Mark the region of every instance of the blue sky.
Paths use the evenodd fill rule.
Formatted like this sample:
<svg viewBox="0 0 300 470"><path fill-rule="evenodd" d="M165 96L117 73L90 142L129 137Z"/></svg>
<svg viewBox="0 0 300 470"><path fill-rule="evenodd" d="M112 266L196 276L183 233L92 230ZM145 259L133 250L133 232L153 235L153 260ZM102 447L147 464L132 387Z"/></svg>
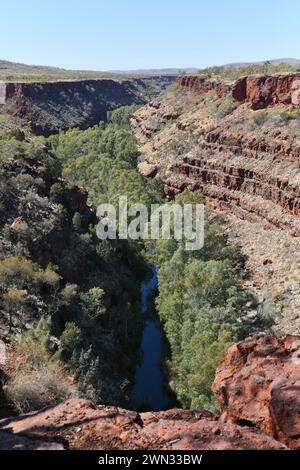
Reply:
<svg viewBox="0 0 300 470"><path fill-rule="evenodd" d="M0 32L0 59L8 60L32 64L54 65L67 68L97 70L200 66L201 67L232 62L264 60L268 58L291 57L300 58L300 0L204 0L22 0L0 0L1 23Z"/></svg>

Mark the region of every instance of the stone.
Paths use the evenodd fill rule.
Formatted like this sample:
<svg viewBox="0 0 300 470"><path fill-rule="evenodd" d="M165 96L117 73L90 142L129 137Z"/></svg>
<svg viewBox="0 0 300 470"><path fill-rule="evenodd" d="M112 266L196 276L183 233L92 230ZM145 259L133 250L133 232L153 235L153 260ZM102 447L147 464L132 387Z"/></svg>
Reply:
<svg viewBox="0 0 300 470"><path fill-rule="evenodd" d="M114 407L99 406L95 407L87 400L73 399L56 406L40 411L21 416L0 421L0 435L4 434L10 439L2 441L2 448L14 448L16 442L24 448L43 448L44 444L43 439L47 438L47 446L63 446L55 443L55 439L66 443L70 450L201 450L239 450L260 449L281 450L288 449L285 445L256 429L220 422L215 415L204 411L196 412L178 409L159 412L139 413Z"/></svg>
<svg viewBox="0 0 300 470"><path fill-rule="evenodd" d="M146 178L152 178L156 176L158 169L157 165L150 164L146 162L142 162L138 165L138 169L142 176L143 176Z"/></svg>
<svg viewBox="0 0 300 470"><path fill-rule="evenodd" d="M293 81L291 89L292 92L291 97L291 101L294 106L299 107L300 107L300 80L297 80Z"/></svg>
<svg viewBox="0 0 300 470"><path fill-rule="evenodd" d="M300 336L288 336L282 339L269 336L263 337L254 337L233 346L228 350L223 362L217 370L212 389L215 394L221 409L221 418L223 422L252 426L279 440L293 449L300 449Z"/></svg>

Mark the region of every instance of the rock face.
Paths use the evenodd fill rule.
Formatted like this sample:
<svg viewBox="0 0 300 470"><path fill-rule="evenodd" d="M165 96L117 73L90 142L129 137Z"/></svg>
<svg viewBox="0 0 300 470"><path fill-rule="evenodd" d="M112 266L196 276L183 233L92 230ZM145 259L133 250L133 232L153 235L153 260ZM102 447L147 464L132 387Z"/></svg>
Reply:
<svg viewBox="0 0 300 470"><path fill-rule="evenodd" d="M246 101L249 103L249 107L254 110L262 109L279 104L288 104L290 103L296 107L300 107L300 74L295 74L272 76L250 76L239 79L232 85L228 85L221 82L217 82L207 78L198 76L188 76L178 77L176 80L177 85L188 89L196 94L202 95L214 89L218 98L223 98L230 92L236 106Z"/></svg>
<svg viewBox="0 0 300 470"><path fill-rule="evenodd" d="M292 104L297 107L300 107L300 80L294 80L292 84L291 91L292 91L291 98Z"/></svg>
<svg viewBox="0 0 300 470"><path fill-rule="evenodd" d="M196 78L187 76L177 80L177 90L170 89L158 99L139 109L132 118L132 128L139 142L141 151L150 165L158 165L158 173L163 181L166 196L171 199L186 188L192 191L200 189L215 212L222 215L226 221L225 229L231 241L241 246L246 262L245 267L251 275L245 283L261 301L273 305L280 295L283 300L279 308L282 315L277 317L278 326L283 333L300 334L300 265L298 260L300 228L300 130L297 113L291 113L291 100L295 103L299 80L297 74L277 77L245 77L235 83L232 92L234 98L232 107L224 118L218 112L223 99L204 91L212 87L201 80L196 87ZM252 106L264 106L264 110L253 110ZM271 263L263 264L271 255Z"/></svg>
<svg viewBox="0 0 300 470"><path fill-rule="evenodd" d="M58 406L20 417L0 421L0 440L1 433L5 433L6 439L1 447L7 449L16 448L20 441L20 448L32 448L38 448L43 445L43 439L47 438L47 446L62 446L67 449L90 450L140 450L144 449L151 450L227 450L272 449L277 450L286 449L285 445L268 436L257 429L219 422L215 416L207 412L195 412L176 409L163 412L153 412L139 414L135 412L113 407L92 406L90 402L85 400L70 400Z"/></svg>
<svg viewBox="0 0 300 470"><path fill-rule="evenodd" d="M45 136L74 127L86 128L99 123L100 119L106 121L107 117L107 112L121 106L133 104L144 104L151 98L157 95L175 80L175 76L139 78L121 81L104 79L100 80L63 81L39 83L2 83L0 89L0 112L13 115L31 124L32 131L36 134Z"/></svg>
<svg viewBox="0 0 300 470"><path fill-rule="evenodd" d="M294 449L300 449L300 336L288 336L282 340L272 337L252 338L231 347L227 353L222 365L218 368L213 386L213 390L221 407L221 421L255 427L279 440Z"/></svg>
<svg viewBox="0 0 300 470"><path fill-rule="evenodd" d="M291 75L273 76L262 76L258 77L254 76L239 79L234 85L232 91L233 98L236 103L240 103L246 100L248 101L249 105L253 110L262 109L267 107L276 105L281 103L286 104L291 102L294 106L299 106L300 104L299 92L300 88L299 84L300 74L289 74Z"/></svg>
<svg viewBox="0 0 300 470"><path fill-rule="evenodd" d="M201 95L208 92L208 91L215 90L218 97L221 98L225 97L230 90L229 86L220 82L215 82L206 78L202 78L198 76L184 76L182 77L178 77L176 80L177 85L181 87L186 87L191 91L197 94Z"/></svg>

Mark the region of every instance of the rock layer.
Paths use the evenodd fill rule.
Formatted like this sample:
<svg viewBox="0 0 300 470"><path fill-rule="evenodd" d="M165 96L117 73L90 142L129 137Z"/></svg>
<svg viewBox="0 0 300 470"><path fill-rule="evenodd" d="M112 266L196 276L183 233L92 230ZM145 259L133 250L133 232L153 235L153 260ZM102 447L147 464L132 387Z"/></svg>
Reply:
<svg viewBox="0 0 300 470"><path fill-rule="evenodd" d="M106 121L107 117L107 112L121 106L133 104L145 104L151 97L155 97L171 83L175 80L175 76L164 76L160 77L150 77L119 81L106 79L97 80L64 81L33 83L2 83L0 89L0 112L13 115L30 123L32 131L36 134L48 136L61 130L66 130L72 127L86 128L99 123L100 119Z"/></svg>
<svg viewBox="0 0 300 470"><path fill-rule="evenodd" d="M300 89L299 84L300 74L289 74L291 75L273 76L251 76L237 80L233 86L232 91L232 96L236 103L240 103L246 100L249 102L249 106L254 110L261 109L282 103L287 104L291 103L296 106L300 106L299 89Z"/></svg>

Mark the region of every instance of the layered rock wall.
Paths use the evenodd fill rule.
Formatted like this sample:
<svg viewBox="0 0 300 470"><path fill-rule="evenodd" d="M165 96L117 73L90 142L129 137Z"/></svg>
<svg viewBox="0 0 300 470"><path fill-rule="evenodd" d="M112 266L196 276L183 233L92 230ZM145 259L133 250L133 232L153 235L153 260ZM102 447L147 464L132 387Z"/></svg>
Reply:
<svg viewBox="0 0 300 470"><path fill-rule="evenodd" d="M62 81L38 83L3 83L0 89L0 112L14 115L30 123L33 133L47 136L54 133L74 127L86 128L96 124L101 120L106 120L108 111L115 109L121 106L135 104L145 104L150 98L155 96L176 79L172 76L138 78L120 81L107 79L72 81Z"/></svg>

